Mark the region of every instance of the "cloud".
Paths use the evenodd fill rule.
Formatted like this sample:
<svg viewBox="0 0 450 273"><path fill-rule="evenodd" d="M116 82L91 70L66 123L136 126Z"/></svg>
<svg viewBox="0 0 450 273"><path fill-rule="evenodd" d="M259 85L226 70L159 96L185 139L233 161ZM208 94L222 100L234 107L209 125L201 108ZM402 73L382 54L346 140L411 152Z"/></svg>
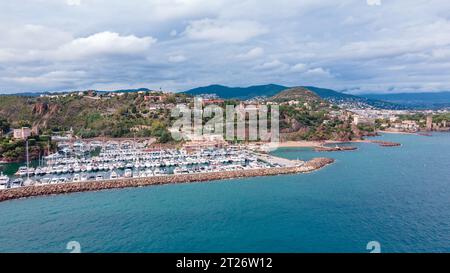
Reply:
<svg viewBox="0 0 450 273"><path fill-rule="evenodd" d="M302 63L298 63L291 67L291 70L294 72L304 72L308 69L308 65Z"/></svg>
<svg viewBox="0 0 450 273"><path fill-rule="evenodd" d="M254 67L256 70L272 70L285 69L289 66L287 64L282 62L277 59L269 61L268 61Z"/></svg>
<svg viewBox="0 0 450 273"><path fill-rule="evenodd" d="M264 53L264 49L260 47L255 47L242 54L238 54L237 56L240 60L241 59L247 60L256 58L262 56Z"/></svg>
<svg viewBox="0 0 450 273"><path fill-rule="evenodd" d="M36 85L50 86L54 84L73 83L74 81L78 81L82 78L86 76L86 72L81 70L75 71L53 71L45 73L41 75L31 76L20 76L8 78L3 79L6 80L22 84L32 85Z"/></svg>
<svg viewBox="0 0 450 273"><path fill-rule="evenodd" d="M205 40L232 43L241 43L251 39L267 32L267 29L262 26L258 23L254 21L236 20L232 21L228 21L208 19L200 19L202 20L191 21L186 28L184 33L188 38L196 40Z"/></svg>
<svg viewBox="0 0 450 273"><path fill-rule="evenodd" d="M146 52L152 44L156 43L157 39L150 37L144 37L140 38L133 35L125 36L121 36L117 33L111 32L100 32L84 38L78 38L60 47L55 53L56 58L63 60L68 59L76 59L94 56L111 55L132 55Z"/></svg>
<svg viewBox="0 0 450 273"><path fill-rule="evenodd" d="M173 54L175 55L170 55L168 59L169 62L176 63L182 62L186 61L187 58L184 55L180 54Z"/></svg>
<svg viewBox="0 0 450 273"><path fill-rule="evenodd" d="M72 6L80 6L81 4L81 0L68 0L66 1L67 5Z"/></svg>
<svg viewBox="0 0 450 273"><path fill-rule="evenodd" d="M2 48L12 50L36 50L54 48L73 39L73 36L69 33L65 31L41 25L31 24L27 24L18 26L7 24L0 24L0 49Z"/></svg>
<svg viewBox="0 0 450 273"><path fill-rule="evenodd" d="M180 90L211 83L242 86L272 82L288 86L301 85L315 85L342 90L369 91L450 90L450 79L445 71L450 71L450 1L437 0L385 1L344 0L337 3L333 0L281 0L276 7L269 1L243 0L163 0L127 1L114 0L76 1L57 0L21 1L20 6L10 1L0 1L0 92L7 92L75 89L80 88L134 86Z"/></svg>
<svg viewBox="0 0 450 273"><path fill-rule="evenodd" d="M376 6L374 5L379 6L382 4L381 1L382 0L367 0L367 4L370 6Z"/></svg>
<svg viewBox="0 0 450 273"><path fill-rule="evenodd" d="M331 73L327 70L324 69L320 67L316 68L314 68L307 70L304 74L308 76L317 77L332 77Z"/></svg>

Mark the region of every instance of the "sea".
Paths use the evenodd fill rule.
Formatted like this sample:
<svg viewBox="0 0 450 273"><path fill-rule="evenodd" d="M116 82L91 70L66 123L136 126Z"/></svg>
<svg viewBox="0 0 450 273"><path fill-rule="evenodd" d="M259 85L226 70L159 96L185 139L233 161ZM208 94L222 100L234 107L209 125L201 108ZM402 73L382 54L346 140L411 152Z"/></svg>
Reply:
<svg viewBox="0 0 450 273"><path fill-rule="evenodd" d="M376 144L364 143L351 143L359 150L342 152L316 152L308 148L281 148L272 153L277 156L305 160L315 157L333 157L337 162L318 171L309 174L287 175L195 183L77 193L8 201L0 203L0 252L69 252L75 241L81 252L141 252L156 253L177 252L190 253L217 252L344 253L364 253L372 251L374 244L380 252L450 252L450 133L435 133L431 136L387 134L375 138L382 140L400 142L401 147L381 147Z"/></svg>

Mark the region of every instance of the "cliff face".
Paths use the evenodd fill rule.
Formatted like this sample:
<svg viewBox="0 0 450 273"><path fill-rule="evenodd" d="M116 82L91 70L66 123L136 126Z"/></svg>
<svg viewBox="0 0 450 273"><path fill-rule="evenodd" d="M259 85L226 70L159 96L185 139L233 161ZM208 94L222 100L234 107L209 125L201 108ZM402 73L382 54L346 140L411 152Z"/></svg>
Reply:
<svg viewBox="0 0 450 273"><path fill-rule="evenodd" d="M48 104L46 103L41 102L37 102L33 105L32 112L35 115L43 115L47 112L48 108Z"/></svg>
<svg viewBox="0 0 450 273"><path fill-rule="evenodd" d="M307 130L307 128L301 125L296 119L288 117L289 116L284 116L283 119L284 122L289 125L289 127L280 129L280 133L291 133L296 132L302 129Z"/></svg>

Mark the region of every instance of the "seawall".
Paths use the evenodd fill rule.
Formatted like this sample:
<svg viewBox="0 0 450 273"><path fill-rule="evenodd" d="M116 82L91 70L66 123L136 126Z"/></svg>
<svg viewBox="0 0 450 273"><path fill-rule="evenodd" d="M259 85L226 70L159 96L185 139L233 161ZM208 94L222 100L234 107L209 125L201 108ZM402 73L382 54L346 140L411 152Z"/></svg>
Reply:
<svg viewBox="0 0 450 273"><path fill-rule="evenodd" d="M0 202L8 200L38 196L58 194L64 194L77 192L92 191L121 188L134 187L139 187L155 185L181 183L200 182L238 178L279 175L311 172L319 169L334 162L334 160L329 158L316 158L306 162L303 166L282 167L278 168L256 169L205 173L157 176L142 178L124 178L113 180L78 182L23 187L10 189L0 190Z"/></svg>

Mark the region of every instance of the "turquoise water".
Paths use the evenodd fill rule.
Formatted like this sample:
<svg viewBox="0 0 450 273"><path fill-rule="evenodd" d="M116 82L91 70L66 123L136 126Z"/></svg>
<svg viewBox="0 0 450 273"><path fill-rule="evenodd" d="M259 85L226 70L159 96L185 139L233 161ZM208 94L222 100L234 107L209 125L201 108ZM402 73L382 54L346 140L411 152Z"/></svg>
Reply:
<svg viewBox="0 0 450 273"><path fill-rule="evenodd" d="M357 144L359 150L348 152L316 153L308 149L291 148L278 150L275 154L289 158L307 159L318 156L328 156L336 159L336 163L317 172L306 174L233 180L216 182L158 186L143 188L103 191L17 200L0 203L0 252L67 252L66 243L73 240L80 242L83 252L368 252L365 247L369 241L379 241L382 252L450 252L450 134L436 134L432 137L409 135L383 135L381 139L401 142L403 147L383 148L373 144Z"/></svg>

